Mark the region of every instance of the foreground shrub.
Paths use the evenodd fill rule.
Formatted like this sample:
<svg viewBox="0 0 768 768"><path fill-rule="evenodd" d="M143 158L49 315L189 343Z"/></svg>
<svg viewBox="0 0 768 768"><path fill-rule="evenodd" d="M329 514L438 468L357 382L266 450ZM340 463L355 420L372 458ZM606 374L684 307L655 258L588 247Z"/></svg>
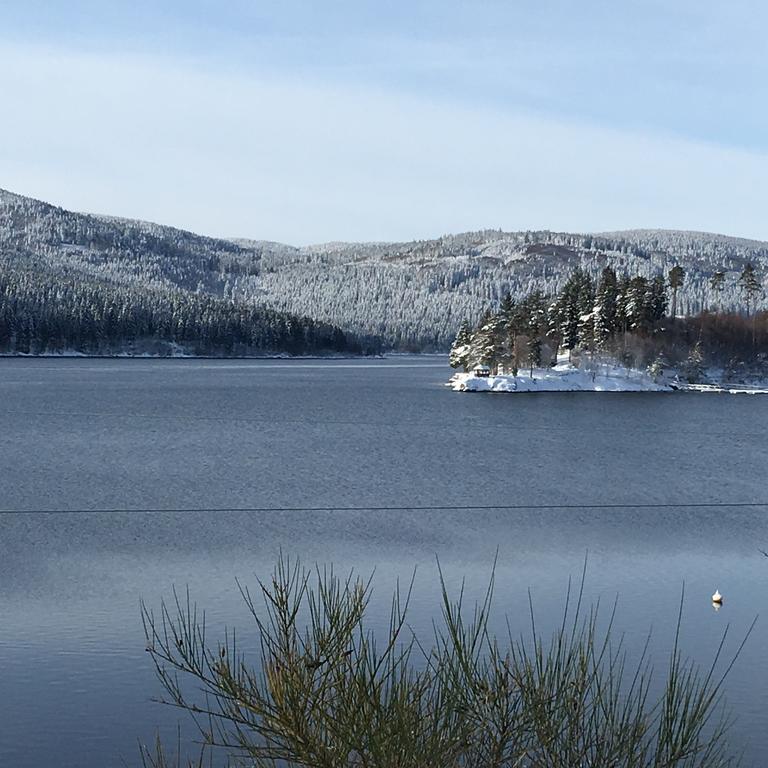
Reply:
<svg viewBox="0 0 768 768"><path fill-rule="evenodd" d="M269 583L260 583L256 598L245 587L240 590L254 620L260 648L258 664L253 667L239 650L235 633L214 645L207 639L205 617L187 597L162 606L158 617L142 607L147 644L169 702L193 714L203 736L202 766L206 749L217 749L238 765L319 768L570 768L665 767L707 768L732 765L724 738L726 727L719 704L724 674L715 676L725 637L710 668L702 672L682 658L678 645L680 617L664 685L652 696L652 675L645 655L630 669L621 642L611 643L613 612L604 630L599 629L597 609L583 609L581 587L574 598L569 587L562 623L549 639L538 633L531 608L531 640L515 636L511 627L502 641L488 630L494 582L468 619L462 595L452 602L442 581L442 619L428 647L410 631L405 621L411 590L393 595L388 633L377 637L364 623L372 585L352 575L342 580L330 569L306 570L281 558ZM160 744L143 751L144 765L162 768L171 765Z"/></svg>

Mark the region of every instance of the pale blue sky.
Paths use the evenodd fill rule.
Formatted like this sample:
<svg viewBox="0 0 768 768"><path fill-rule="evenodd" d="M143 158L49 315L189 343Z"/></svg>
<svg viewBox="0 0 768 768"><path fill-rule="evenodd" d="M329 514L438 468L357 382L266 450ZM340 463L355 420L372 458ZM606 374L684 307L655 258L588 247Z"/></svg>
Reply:
<svg viewBox="0 0 768 768"><path fill-rule="evenodd" d="M768 5L763 2L546 0L366 2L362 0L129 2L6 0L0 6L0 170L0 186L76 208L152 219L212 234L271 238L297 243L334 239L403 239L485 227L594 230L654 226L703 229L768 239L763 181L768 175L768 57L765 52Z"/></svg>

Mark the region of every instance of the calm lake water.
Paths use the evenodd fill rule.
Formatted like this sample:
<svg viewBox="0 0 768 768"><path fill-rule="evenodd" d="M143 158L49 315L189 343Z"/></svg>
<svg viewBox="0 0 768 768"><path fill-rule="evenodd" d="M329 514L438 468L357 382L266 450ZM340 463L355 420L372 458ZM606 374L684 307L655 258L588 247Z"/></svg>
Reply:
<svg viewBox="0 0 768 768"><path fill-rule="evenodd" d="M616 622L631 651L640 648L652 627L652 657L661 668L671 645L682 584L686 587L682 640L687 653L706 665L727 625L731 627L727 648L733 652L756 614L763 615L725 686L736 719L731 738L750 764L765 765L768 746L768 563L758 549L768 549L768 508L733 506L768 501L768 397L677 394L460 395L441 386L450 374L442 358L401 358L379 361L262 361L0 360L0 508L16 512L0 515L0 765L19 768L137 765L137 740L151 740L157 728L170 735L184 716L150 701L161 693L145 651L138 601L156 605L176 587L186 587L207 610L210 632L234 624L247 639L248 618L234 582L268 575L279 552L376 574L372 621L384 621L386 599L396 580L417 572L411 622L424 630L437 612L436 555L453 588L466 576L469 594L480 595L498 549L496 608L522 630L527 626L527 589L531 588L540 627L553 626L559 618L569 575L577 578L588 550L587 599L619 604ZM375 510L371 507L470 506L467 510ZM717 587L726 596L723 608L715 613L708 598ZM686 508L638 508L635 504L712 504ZM273 506L294 511L246 512L216 510ZM531 505L530 509L480 509L504 504ZM308 507L336 508L318 513L295 510Z"/></svg>

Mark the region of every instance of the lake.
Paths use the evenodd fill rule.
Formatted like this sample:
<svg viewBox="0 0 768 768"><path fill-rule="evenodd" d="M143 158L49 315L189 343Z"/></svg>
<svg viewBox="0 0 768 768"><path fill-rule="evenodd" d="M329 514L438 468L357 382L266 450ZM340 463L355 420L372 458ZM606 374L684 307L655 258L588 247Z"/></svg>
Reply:
<svg viewBox="0 0 768 768"><path fill-rule="evenodd" d="M457 394L442 386L450 374L443 357L401 357L377 361L279 361L0 359L0 570L0 765L21 768L138 765L137 740L151 740L157 727L171 735L184 716L151 701L161 694L144 645L138 602L156 606L174 587L186 587L207 611L210 632L236 625L247 639L248 618L234 582L268 575L279 552L376 575L372 622L386 622L387 596L398 578L408 580L416 567L412 622L425 631L437 612L436 556L453 590L465 576L469 595L480 596L498 551L495 607L525 630L530 587L540 627L554 626L560 617L569 576L578 578L588 552L586 599L610 605L618 595L617 627L635 652L652 629L651 656L661 668L671 647L681 588L685 584L684 651L702 664L709 662L727 624L731 627L726 649L733 653L755 615L763 614L724 688L736 722L730 734L749 764L763 765L768 749L768 560L759 550L768 548L768 397L695 394L564 393L533 395ZM717 587L726 598L722 609L714 612L709 598Z"/></svg>

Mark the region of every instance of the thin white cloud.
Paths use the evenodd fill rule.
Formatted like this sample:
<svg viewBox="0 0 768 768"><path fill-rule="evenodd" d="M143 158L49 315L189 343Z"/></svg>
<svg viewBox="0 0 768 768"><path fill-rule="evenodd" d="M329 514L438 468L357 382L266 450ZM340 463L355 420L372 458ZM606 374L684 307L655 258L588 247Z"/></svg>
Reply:
<svg viewBox="0 0 768 768"><path fill-rule="evenodd" d="M297 243L335 239L403 239L483 227L603 230L642 226L700 229L768 239L761 186L768 173L768 155L672 138L623 132L591 125L447 102L429 103L397 92L210 72L171 59L65 53L51 49L6 47L0 53L0 91L3 95L3 118L0 122L0 186L78 209L151 219L211 234L277 239Z"/></svg>

